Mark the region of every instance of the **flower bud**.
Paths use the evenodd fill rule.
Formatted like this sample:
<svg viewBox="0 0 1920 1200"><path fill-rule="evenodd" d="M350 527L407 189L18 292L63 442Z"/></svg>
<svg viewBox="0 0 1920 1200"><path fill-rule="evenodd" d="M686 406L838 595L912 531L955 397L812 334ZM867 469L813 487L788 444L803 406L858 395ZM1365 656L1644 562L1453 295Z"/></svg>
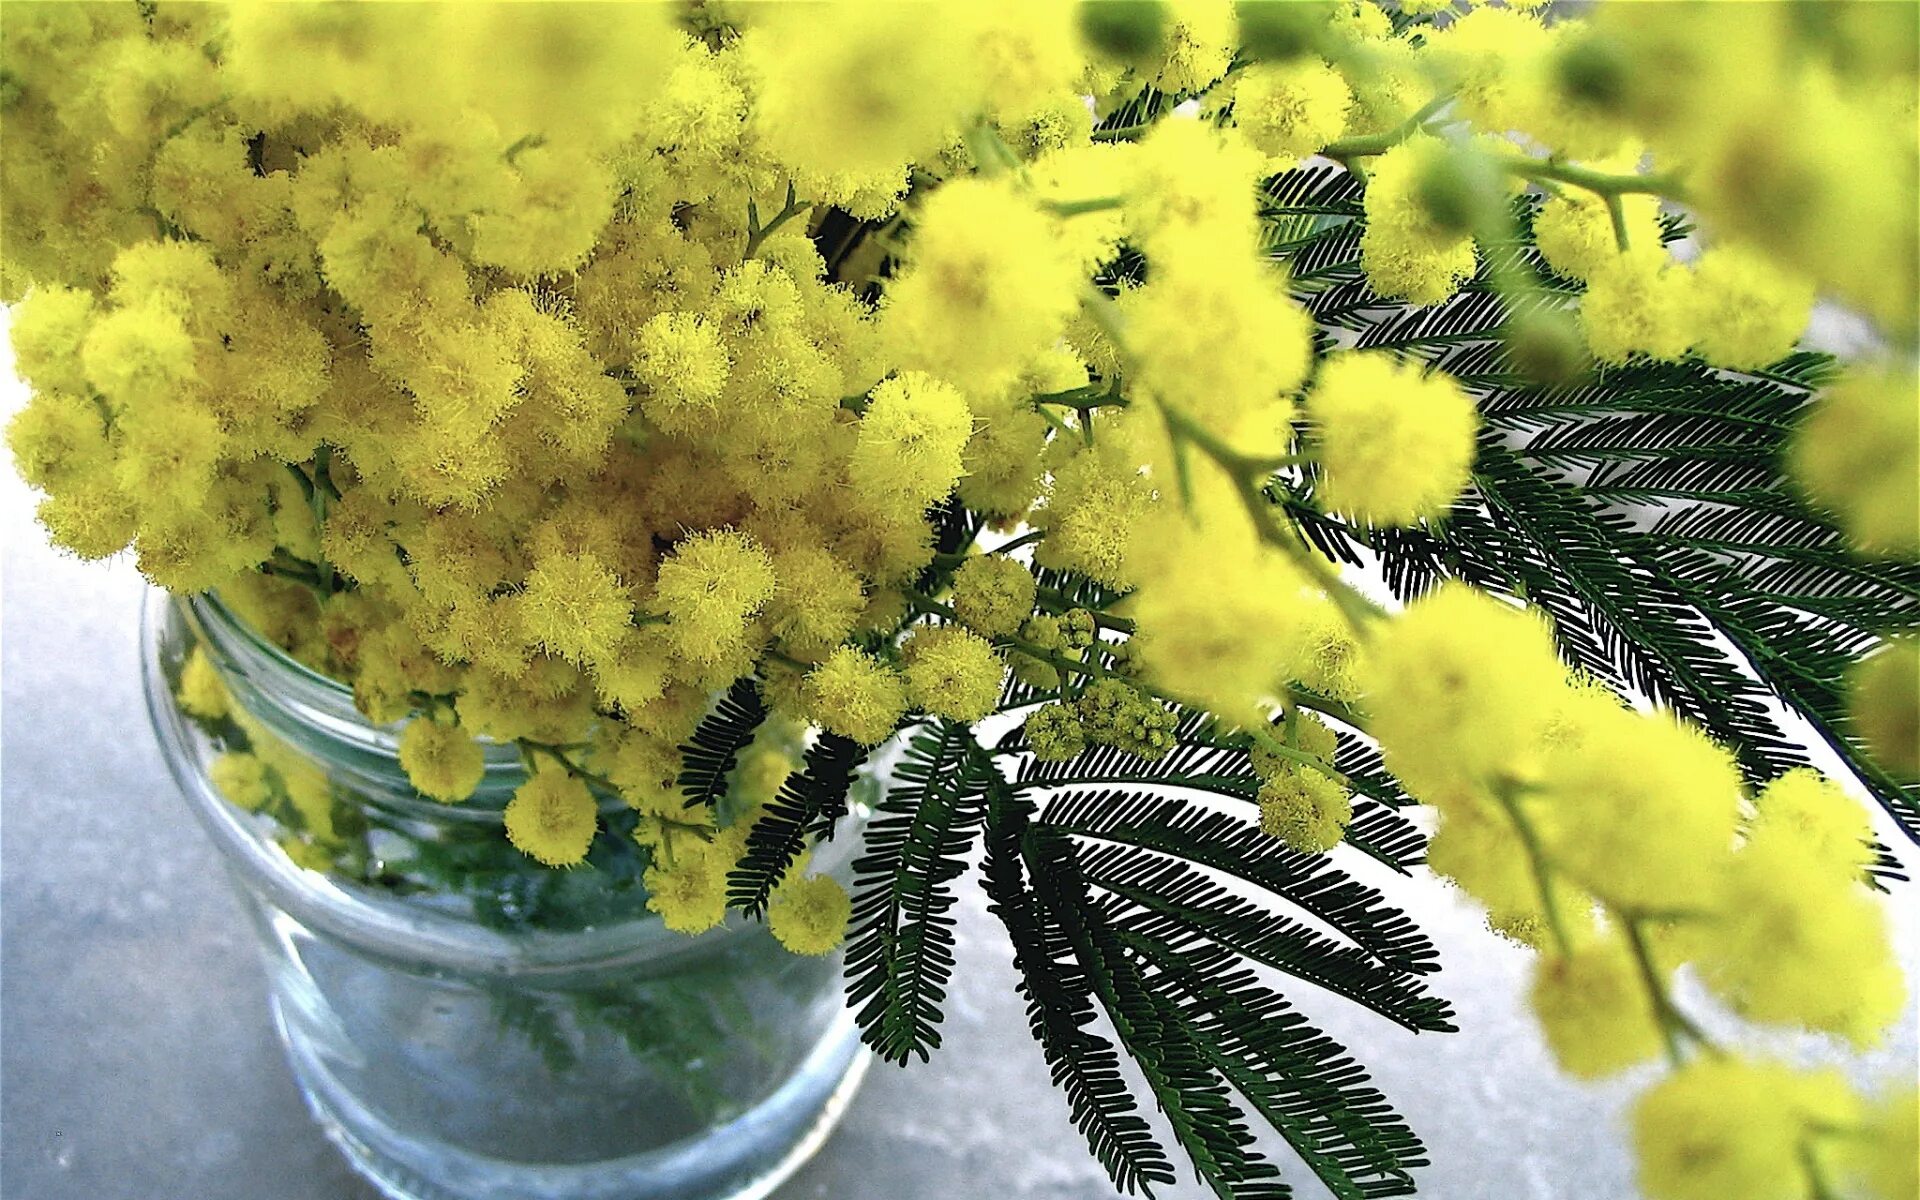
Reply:
<svg viewBox="0 0 1920 1200"><path fill-rule="evenodd" d="M1090 47L1099 53L1123 61L1143 58L1156 50L1164 37L1167 21L1167 11L1161 0L1094 0L1081 4L1079 15L1081 33Z"/></svg>
<svg viewBox="0 0 1920 1200"><path fill-rule="evenodd" d="M1333 19L1333 5L1319 0L1249 0L1237 7L1241 45L1247 56L1260 61L1286 61L1321 51Z"/></svg>
<svg viewBox="0 0 1920 1200"><path fill-rule="evenodd" d="M1529 381L1545 386L1564 386L1584 378L1590 360L1574 319L1562 311L1533 311L1519 314L1509 324L1507 332L1508 349L1515 368Z"/></svg>

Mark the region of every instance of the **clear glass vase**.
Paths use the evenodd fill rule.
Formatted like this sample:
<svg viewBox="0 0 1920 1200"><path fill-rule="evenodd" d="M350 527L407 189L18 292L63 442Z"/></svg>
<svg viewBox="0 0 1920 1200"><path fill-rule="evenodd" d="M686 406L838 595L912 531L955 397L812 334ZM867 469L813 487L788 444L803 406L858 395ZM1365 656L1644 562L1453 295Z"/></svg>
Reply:
<svg viewBox="0 0 1920 1200"><path fill-rule="evenodd" d="M152 720L173 775L228 865L262 941L272 1013L302 1094L332 1140L387 1195L405 1200L728 1200L765 1196L817 1149L845 1108L868 1062L843 1000L839 958L788 954L757 924L737 919L696 938L669 931L645 907L639 847L614 836L587 868L553 872L507 846L499 812L522 776L513 747L489 747L486 777L472 801L445 807L415 794L397 765L395 728L372 725L354 707L350 691L263 641L212 596L178 600L154 592L142 614L145 687ZM290 801L243 812L212 783L215 758L237 743L270 753ZM233 717L213 721L184 712L176 697L179 672L197 643L227 686ZM811 869L845 876L854 848L856 827L818 850ZM611 797L602 812L613 825L625 807Z"/></svg>

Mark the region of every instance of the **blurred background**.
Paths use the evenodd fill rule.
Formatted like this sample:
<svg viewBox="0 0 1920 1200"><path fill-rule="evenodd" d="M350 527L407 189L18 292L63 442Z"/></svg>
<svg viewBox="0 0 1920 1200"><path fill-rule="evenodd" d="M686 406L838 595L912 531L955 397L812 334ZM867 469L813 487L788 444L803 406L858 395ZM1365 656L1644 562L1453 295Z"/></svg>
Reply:
<svg viewBox="0 0 1920 1200"><path fill-rule="evenodd" d="M127 558L87 565L51 551L33 522L34 495L0 465L0 963L0 1196L28 1200L377 1200L307 1117L271 1031L255 942L212 850L167 778L138 694L137 612L145 586ZM1486 932L1479 915L1434 881L1372 874L1354 867L1420 921L1442 950L1432 989L1455 1004L1461 1033L1417 1036L1298 984L1288 992L1308 1016L1349 1047L1425 1140L1434 1164L1421 1175L1421 1196L1442 1200L1620 1200L1634 1194L1621 1107L1640 1075L1589 1086L1559 1076L1523 1007L1529 954ZM938 1053L907 1071L877 1064L826 1148L777 1194L777 1200L1094 1200L1114 1194L1069 1120L1028 1032L1006 944L972 879L961 881L959 963ZM1920 1070L1913 1000L1884 1046L1847 1066L1871 1084ZM1920 974L1920 912L1909 883L1894 898L1897 936L1910 981ZM0 317L0 419L23 402ZM1817 1039L1781 1041L1778 1052L1813 1061L1832 1054ZM1286 1169L1302 1200L1327 1195L1302 1167ZM1189 1181L1160 1195L1185 1200L1206 1194ZM1911 872L1920 858L1883 822Z"/></svg>

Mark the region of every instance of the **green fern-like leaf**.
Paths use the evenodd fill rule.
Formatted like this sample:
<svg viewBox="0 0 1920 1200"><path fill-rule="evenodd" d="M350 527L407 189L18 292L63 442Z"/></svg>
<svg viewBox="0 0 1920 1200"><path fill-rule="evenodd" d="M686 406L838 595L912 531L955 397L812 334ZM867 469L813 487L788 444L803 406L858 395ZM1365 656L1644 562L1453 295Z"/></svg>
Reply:
<svg viewBox="0 0 1920 1200"><path fill-rule="evenodd" d="M1032 893L1020 847L1033 811L1031 804L1005 793L992 800L982 879L992 911L1008 933L1032 1032L1043 1053L1054 1082L1068 1102L1074 1122L1117 1187L1126 1192L1147 1191L1154 1184L1176 1181L1171 1161L1156 1142L1131 1093L1112 1043L1089 1028L1097 1017L1092 983L1055 916Z"/></svg>
<svg viewBox="0 0 1920 1200"><path fill-rule="evenodd" d="M1068 944L1199 1178L1222 1200L1285 1200L1291 1190L1278 1180L1278 1169L1255 1149L1253 1135L1227 1084L1214 1071L1191 1026L1180 1020L1137 960L1130 958L1091 896L1068 839L1045 825L1031 827L1021 836L1021 851L1039 901L1056 920Z"/></svg>
<svg viewBox="0 0 1920 1200"><path fill-rule="evenodd" d="M1245 960L1267 966L1349 999L1415 1031L1452 1031L1451 1010L1445 1001L1427 993L1422 983L1384 965L1355 947L1342 945L1300 923L1233 894L1182 860L1161 857L1130 846L1094 846L1082 855L1082 867L1088 881L1138 910L1132 926L1171 944L1213 943Z"/></svg>
<svg viewBox="0 0 1920 1200"><path fill-rule="evenodd" d="M1388 904L1377 890L1351 879L1326 858L1293 851L1244 820L1182 801L1106 790L1067 791L1050 800L1044 814L1050 827L1083 839L1138 847L1238 878L1280 898L1319 919L1383 965L1414 975L1437 970L1437 951L1412 920Z"/></svg>
<svg viewBox="0 0 1920 1200"><path fill-rule="evenodd" d="M984 821L987 790L999 773L966 726L942 720L912 738L867 833L867 854L855 863L856 884L846 962L849 998L868 1044L884 1059L902 1064L917 1055L925 1060L939 1044L940 1007L954 964L953 881L966 870L966 857Z"/></svg>
<svg viewBox="0 0 1920 1200"><path fill-rule="evenodd" d="M1018 776L1023 783L1046 786L1136 785L1185 788L1253 804L1262 783L1251 763L1244 737L1224 739L1216 732L1213 717L1201 711L1176 706L1180 719L1175 731L1176 747L1160 759L1148 760L1115 747L1094 746L1067 761L1045 762L1029 758L1023 762ZM1378 765L1378 756L1351 734L1339 738L1348 766L1333 765L1348 776L1355 791L1354 815L1345 842L1403 875L1424 859L1425 835L1392 809L1412 803ZM1024 749L1017 736L1002 745L1002 750Z"/></svg>
<svg viewBox="0 0 1920 1200"><path fill-rule="evenodd" d="M729 777L737 762L738 755L751 741L768 713L752 680L741 679L736 682L697 727L687 743L681 746L683 769L677 781L689 807L704 805L711 808L726 794Z"/></svg>
<svg viewBox="0 0 1920 1200"><path fill-rule="evenodd" d="M830 834L846 811L848 794L855 772L868 752L853 740L827 732L807 751L801 769L789 777L748 832L743 856L728 878L728 904L754 916L762 914L772 891L810 841Z"/></svg>

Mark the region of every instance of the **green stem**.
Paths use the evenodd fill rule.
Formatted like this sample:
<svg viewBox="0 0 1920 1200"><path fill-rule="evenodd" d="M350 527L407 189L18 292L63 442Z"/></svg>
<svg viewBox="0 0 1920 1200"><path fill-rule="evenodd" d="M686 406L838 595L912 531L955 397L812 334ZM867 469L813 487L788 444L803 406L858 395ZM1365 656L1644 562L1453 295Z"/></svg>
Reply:
<svg viewBox="0 0 1920 1200"><path fill-rule="evenodd" d="M1057 201L1043 202L1041 207L1057 217L1068 218L1083 214L1114 210L1123 206L1124 198L1120 196L1104 197L1074 201Z"/></svg>
<svg viewBox="0 0 1920 1200"><path fill-rule="evenodd" d="M315 495L315 484L297 464L289 462L284 465L291 476L295 479L305 501L311 503Z"/></svg>
<svg viewBox="0 0 1920 1200"><path fill-rule="evenodd" d="M1669 1063L1677 1069L1684 1064L1676 1024L1667 1017L1670 1006L1642 928L1637 921L1629 920L1624 923L1624 930L1641 980L1648 993L1649 1002L1654 1012Z"/></svg>
<svg viewBox="0 0 1920 1200"><path fill-rule="evenodd" d="M1816 1147L1810 1138L1803 1138L1799 1148L1799 1156L1807 1178L1809 1200L1843 1200L1842 1194L1827 1176L1825 1165L1819 1158Z"/></svg>
<svg viewBox="0 0 1920 1200"><path fill-rule="evenodd" d="M1252 729L1247 731L1250 738L1268 752L1322 773L1351 790L1351 782L1348 777L1324 759L1291 746L1262 730Z"/></svg>
<svg viewBox="0 0 1920 1200"><path fill-rule="evenodd" d="M1229 475L1261 540L1288 555L1330 597L1357 635L1365 637L1369 621L1387 616L1386 611L1340 579L1331 566L1280 525L1260 485L1273 473L1269 466L1274 460L1241 455L1183 412L1162 405L1169 428L1179 439L1190 442L1209 456Z"/></svg>
<svg viewBox="0 0 1920 1200"><path fill-rule="evenodd" d="M757 205L750 197L748 203L748 238L742 255L743 261L753 258L759 249L769 237L791 219L812 207L812 201L801 202L797 198L794 184L789 180L784 207L773 218L764 225L759 224Z"/></svg>
<svg viewBox="0 0 1920 1200"><path fill-rule="evenodd" d="M525 739L517 739L524 755L544 754L573 776L614 795L621 795L619 787L607 778L581 767L570 758L562 746Z"/></svg>
<svg viewBox="0 0 1920 1200"><path fill-rule="evenodd" d="M1038 543L1045 537L1045 530L1034 530L985 551L988 554L999 554L1008 553L1026 546Z"/></svg>
<svg viewBox="0 0 1920 1200"><path fill-rule="evenodd" d="M1017 650L1021 653L1062 670L1096 678L1109 678L1122 681L1139 691L1176 704L1187 703L1177 696L1158 690L1143 682L1095 662L1074 658L1013 635L1004 635L992 639L995 645ZM907 596L912 607L922 613L939 616L958 624L958 617L949 606L918 592L908 592Z"/></svg>
<svg viewBox="0 0 1920 1200"><path fill-rule="evenodd" d="M1624 253L1630 249L1628 229L1626 225L1623 202L1617 193L1609 193L1604 196L1618 250Z"/></svg>
<svg viewBox="0 0 1920 1200"><path fill-rule="evenodd" d="M1671 174L1647 175L1636 173L1608 173L1548 158L1540 159L1520 154L1499 155L1494 161L1513 174L1534 181L1547 180L1573 185L1605 197L1615 197L1631 194L1649 194L1677 200L1685 198L1678 176Z"/></svg>
<svg viewBox="0 0 1920 1200"><path fill-rule="evenodd" d="M323 585L317 570L309 564L279 563L270 560L259 565L258 569L261 574L298 584L308 589L319 603L325 603L333 594L331 589Z"/></svg>
<svg viewBox="0 0 1920 1200"><path fill-rule="evenodd" d="M416 690L408 693L409 702L416 708L424 712L430 717L436 717L443 711L450 715L456 715L456 703L454 695L430 693Z"/></svg>
<svg viewBox="0 0 1920 1200"><path fill-rule="evenodd" d="M1114 679L1125 683L1136 690L1171 703L1185 704L1181 698L1155 688L1137 679L1094 662L1072 657L1011 635L993 638L994 644L1012 649L1062 670L1091 678Z"/></svg>
<svg viewBox="0 0 1920 1200"><path fill-rule="evenodd" d="M1073 602L1056 588L1041 586L1036 589L1036 599L1046 611L1056 615L1077 609L1088 612L1098 627L1128 634L1135 632L1135 623L1130 619Z"/></svg>
<svg viewBox="0 0 1920 1200"><path fill-rule="evenodd" d="M324 536L328 498L328 491L315 484L308 492L307 496L314 522L316 542ZM316 481L326 479L329 471L332 446L322 443L314 453L314 471ZM316 565L322 586L331 592L335 589L335 573L331 564L323 556Z"/></svg>
<svg viewBox="0 0 1920 1200"><path fill-rule="evenodd" d="M1542 910L1559 953L1564 956L1571 952L1571 941L1552 886L1552 868L1536 832L1520 807L1512 787L1496 784L1493 793L1508 815L1521 841L1541 902Z"/></svg>
<svg viewBox="0 0 1920 1200"><path fill-rule="evenodd" d="M1453 98L1452 93L1443 93L1430 100L1394 129L1381 133L1337 140L1320 151L1322 155L1347 165L1348 160L1381 154L1425 129L1428 121L1439 113Z"/></svg>
<svg viewBox="0 0 1920 1200"><path fill-rule="evenodd" d="M799 672L803 675L815 669L820 664L813 662L808 662L794 657L772 646L767 646L763 652L765 657L777 662Z"/></svg>
<svg viewBox="0 0 1920 1200"><path fill-rule="evenodd" d="M964 142L980 174L984 176L996 176L1015 169L1019 166L1019 159L984 118L970 125L964 135Z"/></svg>
<svg viewBox="0 0 1920 1200"><path fill-rule="evenodd" d="M1623 929L1643 985L1647 988L1670 1063L1678 1068L1684 1061L1679 1042L1681 1035L1702 1048L1718 1054L1718 1049L1705 1032L1674 1003L1661 978L1645 933L1644 920L1637 914L1611 910Z"/></svg>
<svg viewBox="0 0 1920 1200"><path fill-rule="evenodd" d="M1073 432L1060 418L1049 411L1046 407L1038 406L1034 410L1053 431L1063 437L1070 437Z"/></svg>

